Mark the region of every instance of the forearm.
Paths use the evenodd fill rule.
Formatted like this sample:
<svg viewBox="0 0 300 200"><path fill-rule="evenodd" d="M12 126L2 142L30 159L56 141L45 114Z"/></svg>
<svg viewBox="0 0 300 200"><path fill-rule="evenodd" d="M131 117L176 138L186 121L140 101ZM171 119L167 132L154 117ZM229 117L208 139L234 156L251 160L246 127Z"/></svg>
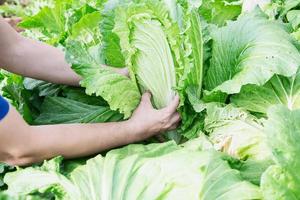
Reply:
<svg viewBox="0 0 300 200"><path fill-rule="evenodd" d="M73 158L91 155L105 150L135 142L135 138L130 135L131 130L127 121L122 122L95 124L77 124L53 125L35 126L31 127L31 138L29 146L28 156L32 158L32 162L37 162L60 155L64 156L66 158Z"/></svg>
<svg viewBox="0 0 300 200"><path fill-rule="evenodd" d="M15 43L16 44L12 46L3 51L2 55L6 58L2 64L6 70L27 77L35 78L41 80L43 80L54 83L72 85L79 85L80 77L72 70L70 66L65 60L65 56L62 50L53 47L43 43L19 36Z"/></svg>
<svg viewBox="0 0 300 200"><path fill-rule="evenodd" d="M2 67L8 71L24 76L46 81L54 83L78 86L81 78L72 70L70 65L65 61L65 56L63 51L41 42L32 40L24 37L19 34L0 16L0 67ZM122 75L128 76L128 72L126 68L112 68L113 70Z"/></svg>
<svg viewBox="0 0 300 200"><path fill-rule="evenodd" d="M80 77L72 70L70 66L65 60L65 55L61 50L46 44L26 38L17 33L9 24L5 22L3 18L2 19L0 15L0 67L4 67L6 70L25 76L60 84L77 85L79 84Z"/></svg>
<svg viewBox="0 0 300 200"><path fill-rule="evenodd" d="M28 126L17 111L12 106L6 117L0 121L0 162L4 162L15 165L26 165L61 155L67 158L72 158L90 155L116 147L140 141L166 131L175 129L180 120L180 115L175 111L179 103L179 98L177 95L168 107L160 110L157 110L152 107L149 93L145 93L142 97L140 104L133 114L130 120L122 122L91 124L76 124L56 125Z"/></svg>
<svg viewBox="0 0 300 200"><path fill-rule="evenodd" d="M134 142L141 138L135 138L134 129L128 121L112 123L86 124L76 124L54 125L32 126L26 124L17 111L11 106L9 113L4 119L0 121L0 162L5 162L14 165L26 165L42 161L56 156L61 155L67 158L72 158L90 155L98 153L102 151Z"/></svg>

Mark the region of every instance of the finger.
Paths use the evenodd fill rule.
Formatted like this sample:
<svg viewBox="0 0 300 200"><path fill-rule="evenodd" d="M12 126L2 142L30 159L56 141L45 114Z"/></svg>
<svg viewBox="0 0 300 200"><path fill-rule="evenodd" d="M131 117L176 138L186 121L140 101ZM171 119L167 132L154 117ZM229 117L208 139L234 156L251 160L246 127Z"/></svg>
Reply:
<svg viewBox="0 0 300 200"><path fill-rule="evenodd" d="M24 29L18 28L15 30L19 33L24 31Z"/></svg>
<svg viewBox="0 0 300 200"><path fill-rule="evenodd" d="M179 97L180 96L176 95L173 100L165 109L166 111L170 113L174 113L176 110L179 104Z"/></svg>
<svg viewBox="0 0 300 200"><path fill-rule="evenodd" d="M21 18L17 17L11 17L13 18L8 18L9 20L8 21L14 24L17 24L21 22L23 20Z"/></svg>
<svg viewBox="0 0 300 200"><path fill-rule="evenodd" d="M18 17L14 18L12 19L14 19L16 23L20 23L22 20L22 18Z"/></svg>
<svg viewBox="0 0 300 200"><path fill-rule="evenodd" d="M179 114L174 116L170 119L168 126L171 127L173 127L175 124L176 128L179 123L180 123L181 119Z"/></svg>
<svg viewBox="0 0 300 200"><path fill-rule="evenodd" d="M177 129L177 128L179 125L179 123L175 123L177 124L173 124L168 130L173 130Z"/></svg>
<svg viewBox="0 0 300 200"><path fill-rule="evenodd" d="M129 70L127 68L123 68L122 70L122 74L127 77L129 77Z"/></svg>
<svg viewBox="0 0 300 200"><path fill-rule="evenodd" d="M151 105L151 93L149 92L145 92L142 96L141 102L146 104Z"/></svg>
<svg viewBox="0 0 300 200"><path fill-rule="evenodd" d="M172 125L173 124L176 124L181 121L181 119L180 114L176 112L172 117L170 121Z"/></svg>

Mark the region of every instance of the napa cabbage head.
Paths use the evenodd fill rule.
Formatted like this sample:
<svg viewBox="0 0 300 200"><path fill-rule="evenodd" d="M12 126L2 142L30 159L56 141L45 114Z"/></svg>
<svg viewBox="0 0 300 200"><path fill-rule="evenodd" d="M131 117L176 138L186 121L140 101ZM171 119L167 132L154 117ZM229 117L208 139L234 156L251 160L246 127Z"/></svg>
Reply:
<svg viewBox="0 0 300 200"><path fill-rule="evenodd" d="M188 137L194 137L201 127L195 122L198 116L195 112L188 97L188 91L192 91L192 95L197 98L201 97L203 63L203 46L200 16L196 9L199 4L179 4L168 1L151 1L145 0L138 3L133 3L117 7L115 13L114 27L113 32L118 35L120 42L120 46L125 59L126 66L130 69L131 77L134 77L141 93L149 90L153 96L153 103L156 108L162 108L168 105L173 99L177 93L181 98L180 111L183 118L183 130L191 130Z"/></svg>
<svg viewBox="0 0 300 200"><path fill-rule="evenodd" d="M196 8L199 4L194 3L188 4L178 4L174 2L166 1L156 1L142 0L133 2L123 1L108 1L104 7L104 15L100 16L100 31L102 35L103 43L93 44L84 42L78 37L69 38L67 41L67 60L71 63L74 70L83 77L81 84L86 90L87 94L95 94L102 97L107 101L112 110L117 110L124 115L125 119L129 117L138 104L142 93L149 90L152 94L154 107L158 108L162 108L168 105L178 92L181 100L181 112L187 128L194 124L196 113L191 119L187 113L193 113L193 107L187 104L189 100L187 97L187 88L191 86L193 95L200 99L202 84L202 36L200 18ZM129 71L130 77L126 77L116 74L112 68L102 68L101 64L106 63L111 56L118 57L121 53L124 58L124 63ZM194 126L194 133L198 131L198 126Z"/></svg>
<svg viewBox="0 0 300 200"><path fill-rule="evenodd" d="M215 147L218 150L225 152L230 155L239 159L244 160L250 159L258 161L262 161L271 160L271 152L268 147L266 141L266 135L263 129L262 122L247 112L235 107L228 105L224 107L212 103L212 104L207 105L207 115L205 119L205 124L204 128Z"/></svg>
<svg viewBox="0 0 300 200"><path fill-rule="evenodd" d="M148 90L153 94L154 105L158 108L162 108L166 106L171 102L175 95L176 79L174 60L172 56L171 50L162 26L159 21L145 18L140 20L134 20L132 26L134 27L131 38L132 42L131 45L136 50L135 56L130 62L133 66L136 77L142 91L143 92ZM116 24L115 30L118 31L118 24Z"/></svg>
<svg viewBox="0 0 300 200"><path fill-rule="evenodd" d="M167 105L175 96L176 78L175 59L173 58L172 51L177 53L180 51L177 38L177 41L175 36L180 37L179 27L168 18L168 11L164 4L158 1L156 2L145 1L144 3L138 4L132 4L128 6L117 8L116 14L114 31L119 37L122 50L126 60L126 64L132 71L133 75L137 78L141 91L149 90L153 96L154 104L157 108L161 108ZM173 40L171 44L169 40Z"/></svg>

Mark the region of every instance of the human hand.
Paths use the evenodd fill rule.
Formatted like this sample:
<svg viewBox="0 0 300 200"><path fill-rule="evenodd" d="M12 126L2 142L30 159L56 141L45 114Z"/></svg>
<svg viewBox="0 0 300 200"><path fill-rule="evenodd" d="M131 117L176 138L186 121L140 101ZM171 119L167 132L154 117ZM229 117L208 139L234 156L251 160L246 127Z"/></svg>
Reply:
<svg viewBox="0 0 300 200"><path fill-rule="evenodd" d="M128 77L129 77L129 72L127 68L115 68L114 71L121 75Z"/></svg>
<svg viewBox="0 0 300 200"><path fill-rule="evenodd" d="M22 29L18 27L17 28L18 23L19 23L23 20L20 18L4 18L4 19L7 23L11 25L12 29L13 27L17 32L21 32L24 30Z"/></svg>
<svg viewBox="0 0 300 200"><path fill-rule="evenodd" d="M177 95L174 99L168 106L160 110L154 109L151 103L151 94L147 92L142 97L140 104L133 114L131 118L127 121L131 131L131 135L134 141L140 141L146 139L150 137L166 131L175 129L178 125L181 119L179 113L175 112L179 104L179 98Z"/></svg>

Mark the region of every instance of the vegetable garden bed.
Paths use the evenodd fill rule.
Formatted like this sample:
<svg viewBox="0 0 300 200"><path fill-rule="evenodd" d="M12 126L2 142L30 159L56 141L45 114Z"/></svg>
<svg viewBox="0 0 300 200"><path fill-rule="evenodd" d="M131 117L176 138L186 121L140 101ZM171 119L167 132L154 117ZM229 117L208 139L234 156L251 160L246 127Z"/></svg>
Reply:
<svg viewBox="0 0 300 200"><path fill-rule="evenodd" d="M91 0L41 0L26 3L25 7L17 1L0 7L0 13L5 16L18 16L24 19L19 25L24 30L23 35L48 43L64 50L72 69L82 77L81 88L53 84L18 76L4 71L0 72L1 92L18 110L27 122L32 125L74 123L90 123L120 121L129 118L137 106L143 92L150 91L153 96L153 105L157 108L164 108L178 93L180 97L179 112L183 121L177 130L163 134L166 142L162 143L152 138L140 144L133 144L106 152L93 157L70 160L57 157L38 165L18 169L0 163L0 199L57 199L84 200L159 199L244 200L248 199L287 200L300 199L299 157L300 149L300 79L299 75L300 59L300 2L296 0L251 1L217 0ZM130 77L119 75L112 68L125 68L129 70ZM113 66L104 68L100 65Z"/></svg>

